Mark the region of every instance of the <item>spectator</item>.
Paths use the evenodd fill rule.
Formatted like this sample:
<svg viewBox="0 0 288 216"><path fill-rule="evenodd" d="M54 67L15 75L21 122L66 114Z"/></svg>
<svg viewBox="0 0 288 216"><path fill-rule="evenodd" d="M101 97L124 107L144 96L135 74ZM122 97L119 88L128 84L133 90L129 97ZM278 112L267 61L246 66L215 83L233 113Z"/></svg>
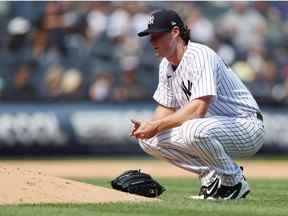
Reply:
<svg viewBox="0 0 288 216"><path fill-rule="evenodd" d="M153 58L148 40L138 40L135 34L147 24L148 11L165 7L173 7L183 15L190 27L192 40L198 41L212 46L219 54L227 65L231 65L242 79L256 96L279 100L288 102L288 80L286 72L288 55L288 33L287 4L280 2L195 2L172 2L168 3L154 2L47 2L25 4L17 2L5 4L0 23L0 61L1 65L0 76L0 97L13 100L28 99L30 94L30 98L50 100L59 99L69 100L74 99L86 99L94 101L115 101L142 100L152 93L153 80L157 75L158 68L154 67L156 59ZM29 63L32 58L37 62L32 67ZM110 69L102 69L107 64ZM25 89L18 95L19 89ZM36 12L30 15L30 11Z"/></svg>
<svg viewBox="0 0 288 216"><path fill-rule="evenodd" d="M56 64L55 65L51 65L46 72L46 75L44 81L44 88L42 89L44 94L42 96L45 98L50 99L48 98L55 99L59 99L59 96L60 98L62 92L61 89L61 85L63 74L63 69L60 65Z"/></svg>
<svg viewBox="0 0 288 216"><path fill-rule="evenodd" d="M233 71L235 71L241 80L245 83L247 83L252 82L256 80L256 74L252 67L245 61L237 61L232 66Z"/></svg>
<svg viewBox="0 0 288 216"><path fill-rule="evenodd" d="M55 59L67 55L66 51L65 38L65 34L63 14L61 8L61 4L53 2L48 2L45 7L43 16L39 18L38 25L38 31L36 31L35 39L37 44L36 49L37 49L35 55L40 55L45 53L43 52L50 52L51 55L55 55Z"/></svg>
<svg viewBox="0 0 288 216"><path fill-rule="evenodd" d="M214 27L212 23L206 18L203 16L201 10L197 7L195 6L191 8L190 17L188 17L188 21L187 22L189 30L190 28L190 33L191 39L197 42L199 42L207 44L212 44L212 43L214 40Z"/></svg>
<svg viewBox="0 0 288 216"><path fill-rule="evenodd" d="M87 21L89 30L92 37L97 38L101 36L102 34L106 33L108 22L107 8L106 3L102 2L94 2L93 5L93 9L88 13L87 17Z"/></svg>
<svg viewBox="0 0 288 216"><path fill-rule="evenodd" d="M24 18L20 17L14 17L8 24L8 32L10 36L9 39L9 44L8 46L10 51L14 53L20 52L29 49L30 43L29 45L29 40L28 36L31 28L30 22Z"/></svg>
<svg viewBox="0 0 288 216"><path fill-rule="evenodd" d="M218 20L217 28L218 34L223 35L230 37L235 45L245 50L249 49L253 45L258 43L260 47L264 45L264 33L266 32L267 24L263 16L254 9L250 7L248 2L233 2L231 4L232 8Z"/></svg>
<svg viewBox="0 0 288 216"><path fill-rule="evenodd" d="M77 100L81 99L83 93L82 90L82 85L83 79L81 75L81 72L76 69L68 69L63 75L61 82L61 97L63 97L65 99Z"/></svg>
<svg viewBox="0 0 288 216"><path fill-rule="evenodd" d="M143 99L147 96L147 92L141 85L137 79L137 71L138 59L136 59L132 57L127 57L123 62L123 66L122 64L123 70L120 83L114 90L114 99L118 101L136 100Z"/></svg>
<svg viewBox="0 0 288 216"><path fill-rule="evenodd" d="M110 100L112 97L112 90L113 78L110 72L101 72L97 74L93 83L89 90L89 95L91 100L94 101L101 102Z"/></svg>
<svg viewBox="0 0 288 216"><path fill-rule="evenodd" d="M19 66L14 75L11 85L10 85L6 87L8 88L4 89L3 98L5 100L15 100L19 101L26 100L33 100L37 99L37 95L36 90L32 82L32 78L35 68L33 64L25 63L24 63Z"/></svg>

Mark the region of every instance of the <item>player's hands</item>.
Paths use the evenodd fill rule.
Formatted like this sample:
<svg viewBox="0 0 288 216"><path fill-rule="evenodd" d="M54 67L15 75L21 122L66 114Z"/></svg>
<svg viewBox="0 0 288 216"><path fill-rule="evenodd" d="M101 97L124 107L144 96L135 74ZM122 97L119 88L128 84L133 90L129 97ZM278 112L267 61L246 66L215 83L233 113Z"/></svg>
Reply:
<svg viewBox="0 0 288 216"><path fill-rule="evenodd" d="M132 130L131 135L138 139L147 139L152 137L156 135L158 131L157 129L157 125L151 121L145 121L131 120L132 124L133 122L133 126Z"/></svg>
<svg viewBox="0 0 288 216"><path fill-rule="evenodd" d="M134 132L138 129L141 123L140 121L135 120L131 119L131 123L133 124L132 127L131 131L130 136L134 136Z"/></svg>

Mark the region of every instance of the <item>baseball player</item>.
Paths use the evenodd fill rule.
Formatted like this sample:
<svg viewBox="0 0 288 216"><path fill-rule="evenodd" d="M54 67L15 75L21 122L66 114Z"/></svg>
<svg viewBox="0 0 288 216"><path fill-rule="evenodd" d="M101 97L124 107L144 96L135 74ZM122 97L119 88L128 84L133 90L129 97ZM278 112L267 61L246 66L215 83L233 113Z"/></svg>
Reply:
<svg viewBox="0 0 288 216"><path fill-rule="evenodd" d="M132 120L133 126L131 134L139 140L139 144L145 152L155 157L166 160L179 167L197 174L201 182L200 194L190 197L196 199L236 199L245 198L250 191L248 184L239 166L232 159L236 157L246 157L254 155L262 146L264 137L263 117L257 104L250 92L235 74L222 60L216 53L207 46L189 41L189 30L177 13L171 10L159 10L152 13L148 21L148 28L137 35L141 37L150 35L150 41L156 55L163 58L159 67L159 83L153 97L158 104L151 120L147 121Z"/></svg>

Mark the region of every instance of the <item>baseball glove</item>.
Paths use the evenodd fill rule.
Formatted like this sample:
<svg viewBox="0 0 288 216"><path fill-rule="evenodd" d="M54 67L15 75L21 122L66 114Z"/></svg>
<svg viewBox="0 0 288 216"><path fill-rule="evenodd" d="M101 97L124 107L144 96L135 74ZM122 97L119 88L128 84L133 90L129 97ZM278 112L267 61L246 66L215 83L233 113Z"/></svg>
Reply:
<svg viewBox="0 0 288 216"><path fill-rule="evenodd" d="M114 189L122 191L147 197L156 197L162 194L165 190L165 188L156 181L148 174L141 172L141 170L129 170L122 173L122 174L111 181L111 185Z"/></svg>

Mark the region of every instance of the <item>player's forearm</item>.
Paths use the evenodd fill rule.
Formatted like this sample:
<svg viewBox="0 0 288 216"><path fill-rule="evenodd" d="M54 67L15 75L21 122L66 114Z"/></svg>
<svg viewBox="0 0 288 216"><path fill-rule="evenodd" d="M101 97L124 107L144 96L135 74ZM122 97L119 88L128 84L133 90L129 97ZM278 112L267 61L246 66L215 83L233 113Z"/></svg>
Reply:
<svg viewBox="0 0 288 216"><path fill-rule="evenodd" d="M166 117L155 121L156 125L157 125L157 129L159 132L172 128L179 126L185 122L186 121L193 118L194 109L185 110L184 108Z"/></svg>
<svg viewBox="0 0 288 216"><path fill-rule="evenodd" d="M153 122L157 125L157 129L159 132L172 128L182 125L185 121L190 120L196 118L201 118L205 116L207 112L208 108L208 106L205 101L200 100L192 103L188 104L174 113L161 119L155 121Z"/></svg>
<svg viewBox="0 0 288 216"><path fill-rule="evenodd" d="M152 121L159 120L168 116L174 113L175 113L175 109L171 108L163 107L165 106L158 105L155 110L153 114L151 121L152 119Z"/></svg>

